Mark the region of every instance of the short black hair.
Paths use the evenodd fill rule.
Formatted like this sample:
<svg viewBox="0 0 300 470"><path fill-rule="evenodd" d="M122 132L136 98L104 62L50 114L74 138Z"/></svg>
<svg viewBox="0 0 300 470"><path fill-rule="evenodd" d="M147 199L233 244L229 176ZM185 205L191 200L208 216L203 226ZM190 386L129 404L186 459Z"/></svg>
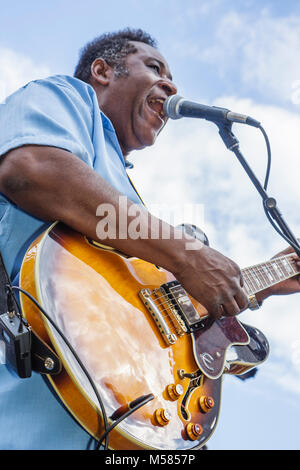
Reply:
<svg viewBox="0 0 300 470"><path fill-rule="evenodd" d="M133 45L128 42L132 41L143 42L157 49L157 41L149 34L140 29L136 29L126 28L126 29L111 33L105 33L88 43L80 52L80 58L73 76L86 82L89 83L91 75L91 66L94 60L101 57L111 66L115 69L116 75L123 76L128 73L125 66L125 58L128 54L136 51Z"/></svg>

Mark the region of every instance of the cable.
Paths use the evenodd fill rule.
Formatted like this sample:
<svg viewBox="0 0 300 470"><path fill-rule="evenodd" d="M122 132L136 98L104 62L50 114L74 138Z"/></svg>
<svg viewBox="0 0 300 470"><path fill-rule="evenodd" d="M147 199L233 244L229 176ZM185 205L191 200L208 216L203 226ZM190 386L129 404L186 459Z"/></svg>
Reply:
<svg viewBox="0 0 300 470"><path fill-rule="evenodd" d="M154 399L154 395L152 394L148 394L150 395L146 395L144 399L131 408L126 412L111 425L109 427L103 434L99 439L96 447L95 450L98 450L101 445L102 441L105 439L109 432L111 432L119 423L130 415L135 411L150 401Z"/></svg>
<svg viewBox="0 0 300 470"><path fill-rule="evenodd" d="M13 289L18 291L22 293L28 297L37 307L48 320L59 334L74 356L76 360L85 374L91 385L94 391L99 403L103 416L105 432L100 437L97 441L96 445L95 450L99 450L100 447L104 439L105 439L104 451L108 449L109 438L109 434L112 430L116 426L135 411L150 401L154 399L154 395L152 394L146 395L142 400L139 398L133 401L132 404L137 403L132 407L113 423L109 426L106 412L102 400L94 383L90 375L78 356L74 349L65 336L59 328L47 313L36 300L32 295L23 289L17 286L8 287L11 293ZM21 314L22 320L24 318ZM91 445L88 443L88 447Z"/></svg>
<svg viewBox="0 0 300 470"><path fill-rule="evenodd" d="M34 303L51 324L62 338L74 356L87 378L91 385L99 403L102 412L104 424L105 432L105 436L101 439L101 443L105 437L105 442L104 449L107 450L108 448L109 441L108 432L109 434L108 427L108 420L106 412L104 406L103 402L93 381L89 373L85 367L72 346L68 340L55 323L47 313L36 300L32 295L23 289L17 286L13 286L10 288L23 293L25 295Z"/></svg>
<svg viewBox="0 0 300 470"><path fill-rule="evenodd" d="M269 213L269 212L265 206L264 204L263 206L264 210L267 217L270 223L280 236L285 239L285 241L293 247L296 251L296 253L299 249L291 239L282 232L282 231L276 224Z"/></svg>
<svg viewBox="0 0 300 470"><path fill-rule="evenodd" d="M266 132L262 126L258 126L264 137L267 149L267 165L264 184L264 190L266 191L268 185L270 173L271 165L271 149L269 139ZM263 202L263 208L266 215L269 221L272 226L281 237L298 252L299 252L299 246L298 246L286 235L284 233L276 224L272 217L271 216L269 211Z"/></svg>
<svg viewBox="0 0 300 470"><path fill-rule="evenodd" d="M261 125L258 127L262 133L264 137L267 149L267 165L265 178L264 185L264 190L268 189L267 188L270 174L271 164L271 149L269 139L266 132L265 132L264 128Z"/></svg>

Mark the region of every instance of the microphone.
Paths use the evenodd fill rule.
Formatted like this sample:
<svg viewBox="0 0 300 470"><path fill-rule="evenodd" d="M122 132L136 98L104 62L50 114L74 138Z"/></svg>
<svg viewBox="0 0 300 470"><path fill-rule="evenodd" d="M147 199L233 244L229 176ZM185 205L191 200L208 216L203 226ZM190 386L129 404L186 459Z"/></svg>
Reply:
<svg viewBox="0 0 300 470"><path fill-rule="evenodd" d="M207 106L193 101L189 101L178 95L172 95L166 99L163 106L165 115L172 119L179 119L183 117L199 118L218 123L234 122L246 124L255 127L260 127L260 122L254 119L249 116L230 111L229 109L213 106Z"/></svg>

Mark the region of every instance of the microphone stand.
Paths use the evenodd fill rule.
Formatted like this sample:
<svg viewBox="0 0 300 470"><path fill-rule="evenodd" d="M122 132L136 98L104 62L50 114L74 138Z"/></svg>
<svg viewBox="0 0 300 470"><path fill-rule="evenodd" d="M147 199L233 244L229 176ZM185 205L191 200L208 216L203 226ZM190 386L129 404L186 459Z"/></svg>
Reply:
<svg viewBox="0 0 300 470"><path fill-rule="evenodd" d="M269 197L267 193L243 156L239 148L239 141L232 131L232 123L229 122L213 121L218 126L220 135L226 147L235 154L262 198L264 206L266 210L276 222L286 238L291 241L291 245L294 249L299 258L300 256L300 246L298 241L284 220L281 213L278 208L276 200L272 197Z"/></svg>

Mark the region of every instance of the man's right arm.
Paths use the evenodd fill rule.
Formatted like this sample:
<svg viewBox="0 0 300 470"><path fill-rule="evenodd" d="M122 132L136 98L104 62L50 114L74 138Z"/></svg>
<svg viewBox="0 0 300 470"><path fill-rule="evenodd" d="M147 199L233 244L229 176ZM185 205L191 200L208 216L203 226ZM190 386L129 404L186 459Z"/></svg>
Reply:
<svg viewBox="0 0 300 470"><path fill-rule="evenodd" d="M91 168L74 155L62 149L54 147L28 145L11 150L1 158L0 169L0 191L20 208L36 217L45 221L61 221L75 230L94 239L99 239L96 230L99 219L96 208L103 203L113 206L116 217L112 222L127 219L127 229L134 216L129 217L130 207L133 203L128 198L126 206L119 204L121 194ZM162 267L173 273L191 295L206 307L210 314L216 317L222 315L235 315L247 306L248 300L241 287L241 274L237 265L217 251L205 246L199 241L193 241L193 250L186 250L187 238L179 237L177 229L156 218L154 225L160 228L158 238L151 237L151 224L155 218L142 206L139 215L140 224L148 231L148 237L132 239L129 233L118 237L119 229L117 225L114 237L107 236L102 242L128 254L145 260ZM162 233L170 233L170 239L163 238ZM220 304L224 307L221 311Z"/></svg>

